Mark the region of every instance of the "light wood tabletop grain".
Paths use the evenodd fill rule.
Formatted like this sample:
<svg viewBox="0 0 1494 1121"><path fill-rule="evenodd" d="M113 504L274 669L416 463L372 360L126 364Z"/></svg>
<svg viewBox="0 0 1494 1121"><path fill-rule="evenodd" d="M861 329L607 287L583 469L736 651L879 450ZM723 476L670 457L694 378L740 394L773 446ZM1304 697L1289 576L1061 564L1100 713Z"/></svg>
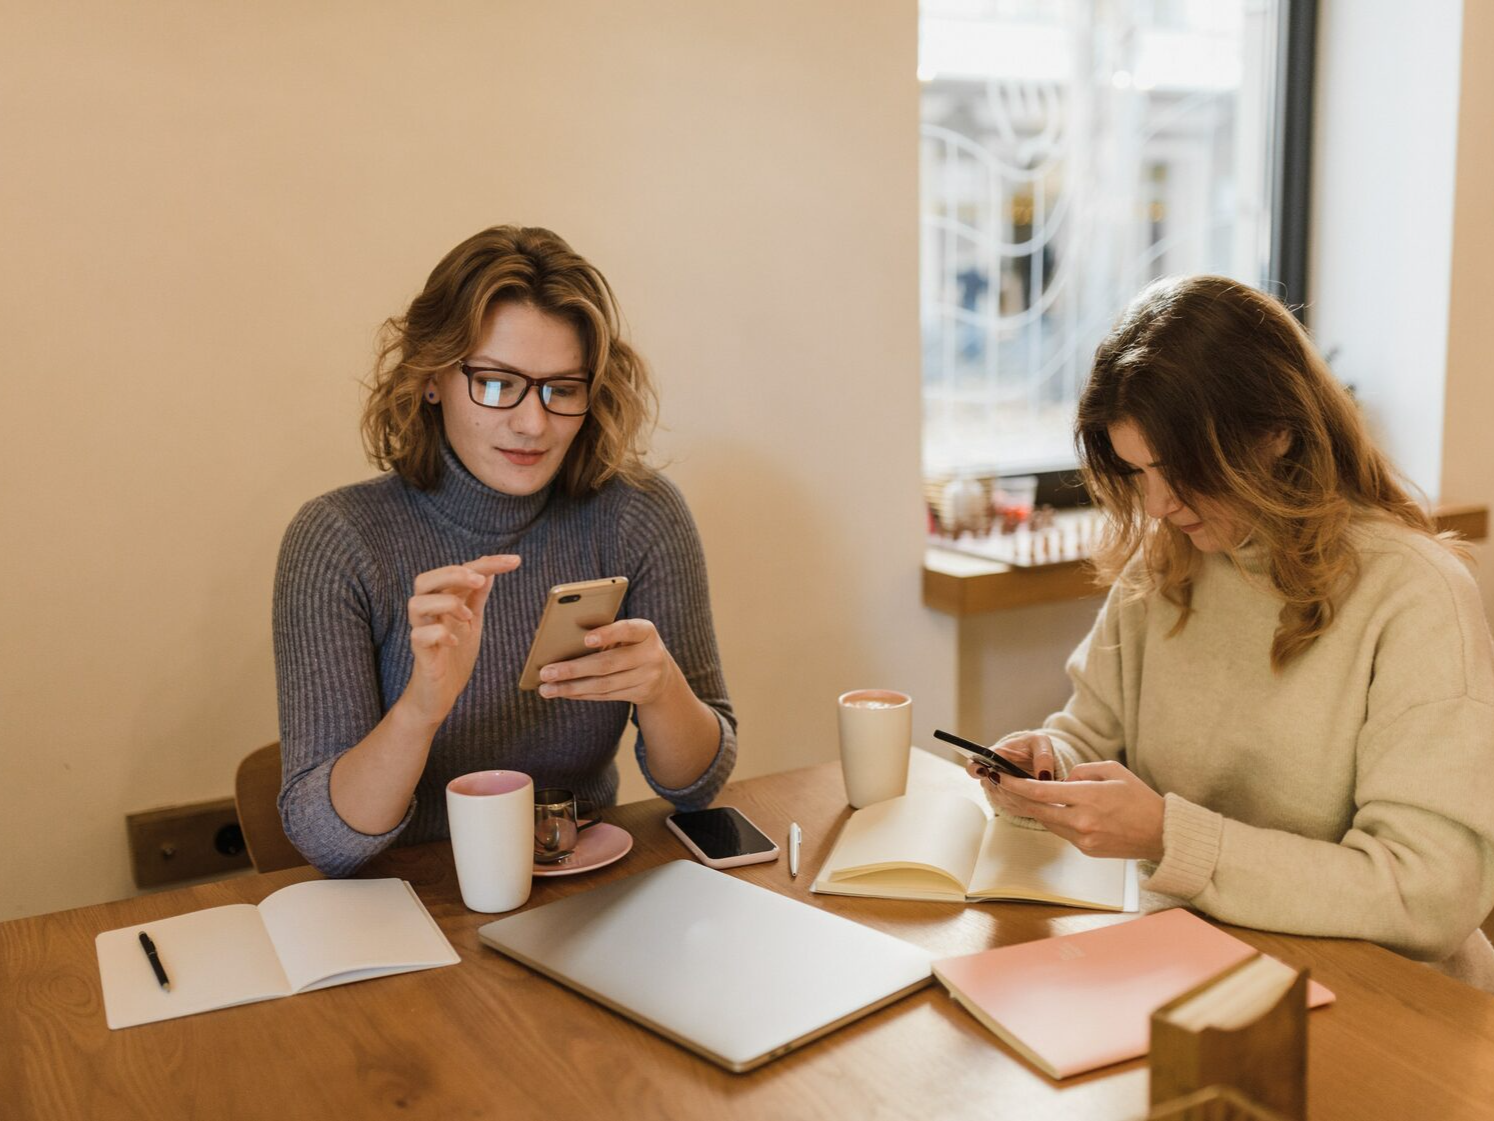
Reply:
<svg viewBox="0 0 1494 1121"><path fill-rule="evenodd" d="M461 905L447 843L390 850L364 872L408 878L463 958L461 965L390 977L113 1032L105 1024L94 945L97 932L206 907L259 900L282 886L318 875L306 867L0 923L0 1117L56 1119L544 1118L649 1118L721 1121L737 1118L985 1118L1124 1119L1146 1115L1147 1075L1143 1060L1057 1083L1025 1064L934 985L745 1076L728 1073L479 944L475 931L490 919ZM1226 928L1334 989L1337 1004L1310 1014L1309 1115L1315 1119L1494 1119L1494 999L1366 942L1295 937ZM1091 928L1126 917L1029 904L938 904L811 895L809 885L849 812L834 763L730 784L717 803L737 805L783 845L791 820L805 830L801 874L791 881L785 859L728 872L947 955ZM530 908L685 855L664 824L668 804L655 800L609 809L601 816L631 831L636 846L622 862L591 874L535 880ZM968 783L955 767L915 751L911 788Z"/></svg>

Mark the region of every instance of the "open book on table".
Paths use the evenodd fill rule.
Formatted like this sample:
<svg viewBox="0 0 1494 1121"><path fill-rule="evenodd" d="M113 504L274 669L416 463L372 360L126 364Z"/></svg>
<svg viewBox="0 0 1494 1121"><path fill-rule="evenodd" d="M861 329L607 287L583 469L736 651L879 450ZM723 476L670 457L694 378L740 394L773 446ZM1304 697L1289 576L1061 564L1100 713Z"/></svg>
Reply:
<svg viewBox="0 0 1494 1121"><path fill-rule="evenodd" d="M1139 896L1135 860L1091 858L1055 834L991 817L973 799L950 793L914 792L871 805L852 813L811 889L818 893L939 901L1026 900L1103 910L1135 911Z"/></svg>
<svg viewBox="0 0 1494 1121"><path fill-rule="evenodd" d="M240 904L211 908L100 933L96 943L108 1027L115 1029L392 974L458 963L460 958L408 883L393 878L372 880L317 880L294 884L274 892L258 905ZM160 986L138 937L142 930L151 938L170 983L169 991Z"/></svg>

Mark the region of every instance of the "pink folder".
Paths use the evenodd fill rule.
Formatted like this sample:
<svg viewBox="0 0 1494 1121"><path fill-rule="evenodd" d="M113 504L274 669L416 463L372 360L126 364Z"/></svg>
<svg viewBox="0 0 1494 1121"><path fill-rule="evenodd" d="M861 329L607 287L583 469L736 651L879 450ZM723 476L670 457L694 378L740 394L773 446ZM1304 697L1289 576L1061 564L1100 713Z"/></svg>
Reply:
<svg viewBox="0 0 1494 1121"><path fill-rule="evenodd" d="M933 971L953 997L1010 1046L1054 1078L1066 1077L1145 1055L1149 1048L1150 1016L1156 1008L1257 952L1254 948L1179 907L1082 933L1059 936L936 961ZM1316 982L1309 982L1308 1007L1331 1003L1335 994Z"/></svg>

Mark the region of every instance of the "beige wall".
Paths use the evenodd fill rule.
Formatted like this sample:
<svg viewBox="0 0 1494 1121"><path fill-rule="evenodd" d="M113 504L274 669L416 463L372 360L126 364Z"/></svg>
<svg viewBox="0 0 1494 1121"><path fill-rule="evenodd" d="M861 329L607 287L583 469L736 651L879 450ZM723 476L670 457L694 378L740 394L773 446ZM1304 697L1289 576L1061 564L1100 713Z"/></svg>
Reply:
<svg viewBox="0 0 1494 1121"><path fill-rule="evenodd" d="M1449 309L1446 396L1443 442L1442 498L1449 502L1494 502L1494 128L1494 77L1488 62L1494 55L1494 6L1480 0L1469 0L1463 10L1463 37ZM1494 617L1494 550L1486 543L1478 549L1477 569L1487 611Z"/></svg>
<svg viewBox="0 0 1494 1121"><path fill-rule="evenodd" d="M1460 14L1464 0L1322 0L1319 11L1310 238L1313 270L1308 321L1322 350L1334 353L1334 372L1353 387L1376 440L1433 502L1440 499L1450 277L1459 98Z"/></svg>
<svg viewBox="0 0 1494 1121"><path fill-rule="evenodd" d="M1355 386L1377 435L1420 486L1439 501L1453 504L1494 502L1494 455L1489 431L1494 415L1494 198L1494 87L1486 60L1494 53L1494 6L1480 0L1439 0L1414 7L1387 0L1323 0L1320 11L1310 324L1323 348L1340 348L1336 371ZM1487 612L1494 616L1494 551L1487 543L1472 549Z"/></svg>
<svg viewBox="0 0 1494 1121"><path fill-rule="evenodd" d="M0 48L0 288L11 421L3 454L0 668L0 919L129 893L123 815L135 809L225 795L238 757L277 735L267 605L282 527L305 498L368 474L355 434L358 391L377 322L400 309L444 250L481 226L506 220L555 227L608 274L663 386L665 424L658 443L694 508L704 536L726 673L742 719L741 775L834 757L833 696L848 687L889 684L913 690L929 727L953 708L954 627L919 606L915 3L770 0L748 5L665 0L416 4L30 3L9 9Z"/></svg>
<svg viewBox="0 0 1494 1121"><path fill-rule="evenodd" d="M1047 716L1062 707L1069 695L1069 681L1063 669L1069 655L1090 629L1102 600L1093 597L1071 602L1035 605L968 617L959 626L958 706L960 734L988 743L1015 730L1038 727Z"/></svg>

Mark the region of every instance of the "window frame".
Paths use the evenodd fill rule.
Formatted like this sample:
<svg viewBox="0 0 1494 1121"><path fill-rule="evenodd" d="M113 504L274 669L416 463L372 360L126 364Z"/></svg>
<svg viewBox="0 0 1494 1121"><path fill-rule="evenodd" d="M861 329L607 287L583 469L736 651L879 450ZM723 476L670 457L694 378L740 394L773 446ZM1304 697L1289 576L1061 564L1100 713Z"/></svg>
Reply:
<svg viewBox="0 0 1494 1121"><path fill-rule="evenodd" d="M1312 143L1316 80L1316 46L1319 0L1281 0L1279 32L1283 45L1282 65L1279 73L1277 118L1278 152L1272 203L1273 209L1271 271L1280 288L1275 294L1303 321L1309 297L1308 271L1311 201Z"/></svg>

